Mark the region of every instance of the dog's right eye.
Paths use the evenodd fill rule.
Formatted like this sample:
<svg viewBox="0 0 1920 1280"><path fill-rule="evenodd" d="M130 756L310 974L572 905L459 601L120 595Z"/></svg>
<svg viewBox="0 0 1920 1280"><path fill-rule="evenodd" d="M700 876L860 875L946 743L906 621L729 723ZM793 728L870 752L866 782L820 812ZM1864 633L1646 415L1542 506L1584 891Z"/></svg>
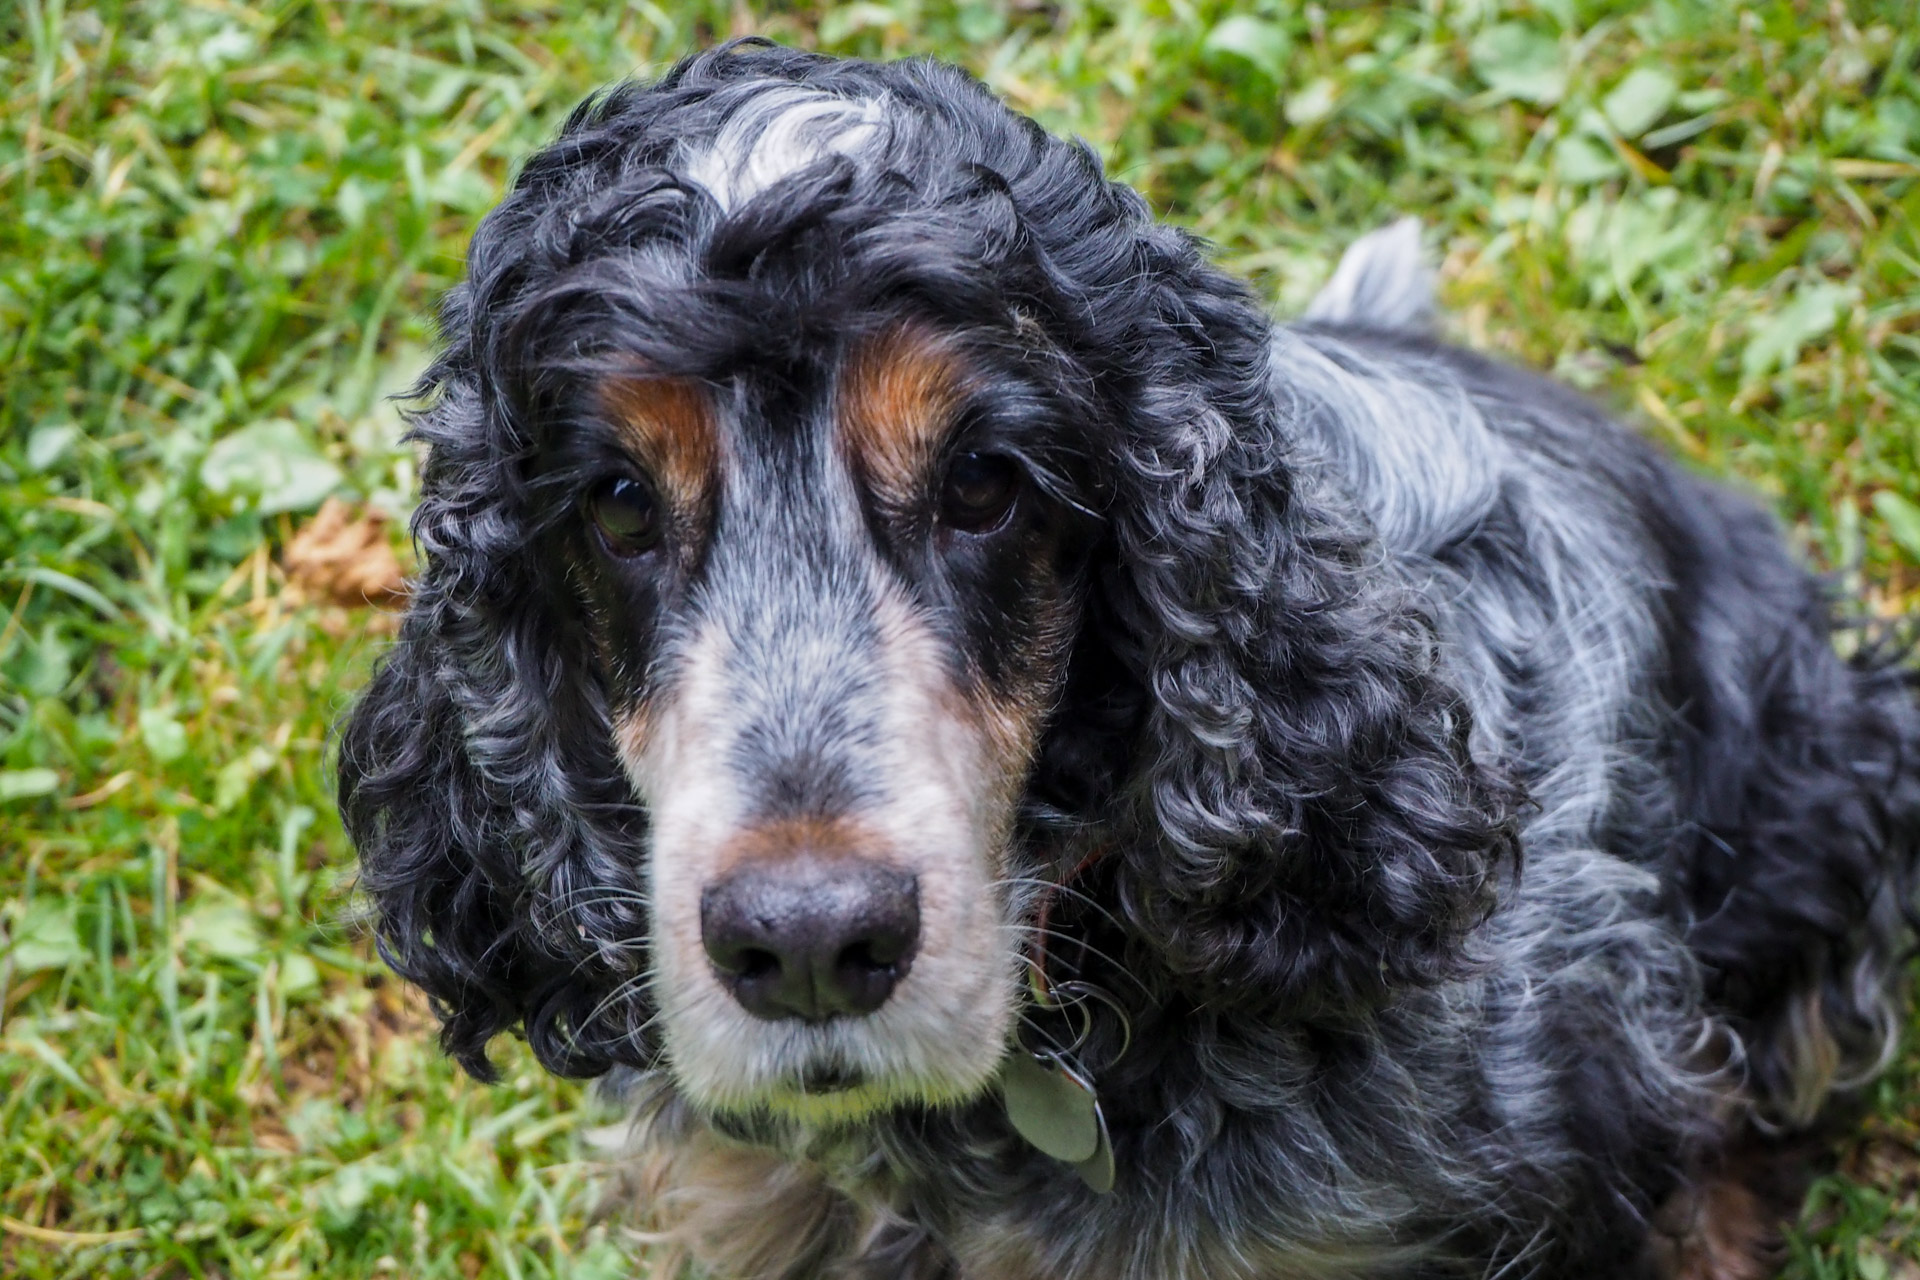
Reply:
<svg viewBox="0 0 1920 1280"><path fill-rule="evenodd" d="M998 454L967 452L954 459L944 478L939 499L939 518L950 527L973 533L990 532L1002 523L1019 492L1020 474L1018 467L1011 459Z"/></svg>
<svg viewBox="0 0 1920 1280"><path fill-rule="evenodd" d="M657 546L662 534L664 522L657 497L648 486L635 480L618 478L603 482L589 494L585 505L587 513L610 553L622 557L636 556Z"/></svg>

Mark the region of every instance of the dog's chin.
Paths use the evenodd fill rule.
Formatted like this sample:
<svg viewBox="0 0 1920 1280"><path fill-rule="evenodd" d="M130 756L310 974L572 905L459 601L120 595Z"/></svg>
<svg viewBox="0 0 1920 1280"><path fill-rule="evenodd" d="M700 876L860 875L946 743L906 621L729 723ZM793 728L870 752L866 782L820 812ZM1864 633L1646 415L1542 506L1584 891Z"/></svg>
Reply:
<svg viewBox="0 0 1920 1280"><path fill-rule="evenodd" d="M813 1025L756 1021L719 1002L703 1002L702 1018L686 1007L668 1010L663 1019L665 1056L681 1097L710 1114L769 1117L816 1128L853 1126L891 1112L958 1106L989 1091L999 1071L1012 1019L1011 1001L993 1000L937 1027L931 1019L903 1017L911 1008L888 1009L876 1016L840 1019Z"/></svg>
<svg viewBox="0 0 1920 1280"><path fill-rule="evenodd" d="M810 1128L835 1129L855 1126L900 1109L954 1104L966 1099L951 1088L951 1082L925 1082L906 1080L869 1080L855 1073L831 1073L831 1079L818 1072L798 1074L789 1084L768 1090L752 1103L752 1110Z"/></svg>
<svg viewBox="0 0 1920 1280"><path fill-rule="evenodd" d="M696 1106L715 1114L767 1117L815 1129L850 1128L896 1111L934 1109L963 1105L987 1091L997 1075L1000 1060L971 1049L963 1055L957 1051L954 1067L969 1068L929 1077L874 1073L827 1059L798 1062L787 1068L759 1072L754 1080L691 1079L686 1072L675 1072L681 1093Z"/></svg>

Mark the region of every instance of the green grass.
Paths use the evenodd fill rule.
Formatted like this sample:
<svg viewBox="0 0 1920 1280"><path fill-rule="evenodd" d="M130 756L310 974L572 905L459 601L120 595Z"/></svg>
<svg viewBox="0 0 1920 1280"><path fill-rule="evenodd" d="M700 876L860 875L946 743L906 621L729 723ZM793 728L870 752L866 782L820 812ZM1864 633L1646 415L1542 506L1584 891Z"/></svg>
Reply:
<svg viewBox="0 0 1920 1280"><path fill-rule="evenodd" d="M328 491L397 515L409 505L413 463L384 395L406 384L430 342L429 305L457 275L465 236L522 156L593 86L749 29L843 53L953 57L1052 127L1085 135L1168 216L1203 233L1284 310L1302 304L1348 239L1404 211L1432 228L1456 335L1587 386L1691 463L1766 494L1807 552L1888 613L1920 602L1920 15L1917 5L1441 2L1385 9L1316 5L1225 17L1226 5L1127 0L1089 7L901 1L777 10L563 0L454 4L149 0L81 9L28 0L0 14L0 868L0 1274L19 1277L616 1276L627 1266L617 1234L589 1224L591 1169L574 1134L581 1089L549 1080L510 1045L502 1087L466 1083L436 1055L421 1005L383 975L350 923L352 862L326 797L328 730L376 655L391 618L309 601L281 570L286 543ZM1864 1134L1810 1201L1791 1274L1799 1278L1920 1276L1920 1069L1909 1059L1880 1088Z"/></svg>

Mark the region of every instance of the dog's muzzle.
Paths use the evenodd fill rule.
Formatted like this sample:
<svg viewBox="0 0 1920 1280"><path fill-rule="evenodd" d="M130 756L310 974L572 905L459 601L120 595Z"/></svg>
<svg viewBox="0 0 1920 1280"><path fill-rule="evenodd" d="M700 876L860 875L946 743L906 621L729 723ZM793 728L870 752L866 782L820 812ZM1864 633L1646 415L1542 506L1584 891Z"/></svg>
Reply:
<svg viewBox="0 0 1920 1280"><path fill-rule="evenodd" d="M865 859L809 860L750 864L705 889L701 899L701 931L704 948L718 979L750 1014L765 1020L797 1019L810 1023L868 1014L882 1007L908 970L919 938L919 898L916 877Z"/></svg>

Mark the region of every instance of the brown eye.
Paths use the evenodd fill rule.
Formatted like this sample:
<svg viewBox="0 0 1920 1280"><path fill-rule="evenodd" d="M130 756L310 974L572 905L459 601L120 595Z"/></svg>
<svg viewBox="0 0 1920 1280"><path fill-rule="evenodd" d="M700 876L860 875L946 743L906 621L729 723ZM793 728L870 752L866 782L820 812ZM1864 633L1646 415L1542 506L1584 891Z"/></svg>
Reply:
<svg viewBox="0 0 1920 1280"><path fill-rule="evenodd" d="M620 557L636 556L656 546L660 540L664 522L659 502L650 487L632 479L618 478L603 482L590 493L585 504L586 513L598 530L609 552Z"/></svg>
<svg viewBox="0 0 1920 1280"><path fill-rule="evenodd" d="M939 499L939 518L945 525L968 532L988 532L1001 524L1019 492L1020 470L1012 460L1002 455L970 452L958 455L947 469Z"/></svg>

